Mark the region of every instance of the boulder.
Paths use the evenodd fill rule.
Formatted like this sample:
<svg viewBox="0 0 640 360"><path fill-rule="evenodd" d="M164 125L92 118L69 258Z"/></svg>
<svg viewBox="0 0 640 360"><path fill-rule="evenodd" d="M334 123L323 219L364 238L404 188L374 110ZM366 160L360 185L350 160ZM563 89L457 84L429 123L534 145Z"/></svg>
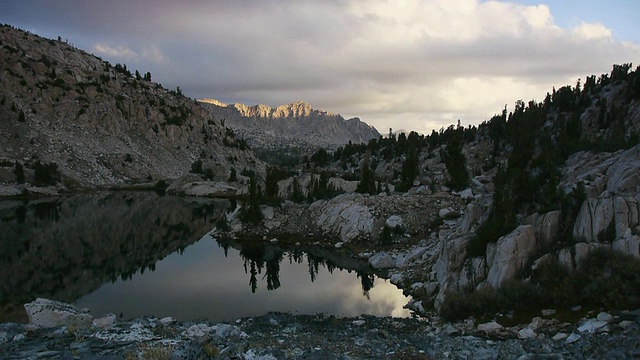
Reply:
<svg viewBox="0 0 640 360"><path fill-rule="evenodd" d="M607 190L608 190L614 193L623 193L629 191L635 192L640 184L640 145L636 145L634 148L618 153L612 165L608 167L605 174L607 179L606 184Z"/></svg>
<svg viewBox="0 0 640 360"><path fill-rule="evenodd" d="M584 201L577 216L573 231L574 238L581 241L590 242L604 241L603 237L607 228L614 220L614 215L613 198L604 193L605 197L594 199L588 199Z"/></svg>
<svg viewBox="0 0 640 360"><path fill-rule="evenodd" d="M436 279L441 286L450 280L457 281L458 274L464 265L467 245L470 240L473 236L472 234L461 236L453 236L445 235L443 231L443 240L442 238L443 245L435 264L434 269L436 273Z"/></svg>
<svg viewBox="0 0 640 360"><path fill-rule="evenodd" d="M369 265L375 269L384 269L393 268L396 266L396 262L389 254L385 252L381 252L373 256L369 259Z"/></svg>
<svg viewBox="0 0 640 360"><path fill-rule="evenodd" d="M540 215L536 213L526 218L524 222L525 224L534 225L536 237L542 244L549 244L554 240L560 228L561 216L561 211L557 210Z"/></svg>
<svg viewBox="0 0 640 360"><path fill-rule="evenodd" d="M621 252L635 257L640 259L640 237L632 234L631 229L627 229L622 237L616 240L612 244L612 250Z"/></svg>
<svg viewBox="0 0 640 360"><path fill-rule="evenodd" d="M487 276L487 281L492 287L497 288L501 286L503 282L514 277L517 271L521 269L536 250L537 244L534 227L531 225L521 225L512 232L500 238L497 243L495 249L495 255L491 257L492 262L489 262L489 256L487 256L487 263L489 270Z"/></svg>
<svg viewBox="0 0 640 360"><path fill-rule="evenodd" d="M476 258L466 260L458 278L458 286L463 288L469 285L475 286L486 279L486 262L484 257L474 257Z"/></svg>
<svg viewBox="0 0 640 360"><path fill-rule="evenodd" d="M339 237L340 241L347 242L358 238L370 236L372 232L374 219L372 214L367 206L358 202L358 195L350 194L344 194L336 197L327 202L314 206L319 209L319 213L316 219L316 224L326 235Z"/></svg>
<svg viewBox="0 0 640 360"><path fill-rule="evenodd" d="M483 213L483 208L481 205L474 202L467 205L467 206L459 226L458 231L459 234L465 234L470 232L478 222L481 217Z"/></svg>
<svg viewBox="0 0 640 360"><path fill-rule="evenodd" d="M24 305L30 323L39 327L47 328L63 326L88 327L92 324L93 319L91 315L78 309L74 306L65 303L42 298L38 298L34 301Z"/></svg>
<svg viewBox="0 0 640 360"><path fill-rule="evenodd" d="M571 249L569 248L562 248L558 253L558 261L560 265L561 265L568 270L573 270L574 268L573 258L571 253Z"/></svg>

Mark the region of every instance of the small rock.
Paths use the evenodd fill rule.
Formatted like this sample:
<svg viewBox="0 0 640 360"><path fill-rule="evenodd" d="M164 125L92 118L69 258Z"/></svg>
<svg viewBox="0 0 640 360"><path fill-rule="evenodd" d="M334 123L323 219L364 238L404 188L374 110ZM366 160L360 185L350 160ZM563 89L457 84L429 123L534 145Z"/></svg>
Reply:
<svg viewBox="0 0 640 360"><path fill-rule="evenodd" d="M492 322L482 323L484 324L479 324L477 328L480 331L484 331L488 333L491 333L500 330L504 329L504 327L496 322L497 321L490 321Z"/></svg>
<svg viewBox="0 0 640 360"><path fill-rule="evenodd" d="M556 310L552 309L542 309L541 312L543 316L550 316L555 314L556 312Z"/></svg>
<svg viewBox="0 0 640 360"><path fill-rule="evenodd" d="M625 329L631 328L633 327L637 329L640 329L640 327L636 322L628 320L622 320L618 325L620 328Z"/></svg>
<svg viewBox="0 0 640 360"><path fill-rule="evenodd" d="M420 282L416 282L411 285L411 289L415 291L417 289L422 288L424 287L424 283Z"/></svg>
<svg viewBox="0 0 640 360"><path fill-rule="evenodd" d="M167 325L172 324L176 322L176 320L169 316L167 317L163 317L165 318L160 319L160 323L164 325Z"/></svg>
<svg viewBox="0 0 640 360"><path fill-rule="evenodd" d="M367 322L364 320L355 320L351 323L355 326L361 326L365 324Z"/></svg>
<svg viewBox="0 0 640 360"><path fill-rule="evenodd" d="M20 341L25 339L27 337L23 334L18 334L13 337L12 341Z"/></svg>
<svg viewBox="0 0 640 360"><path fill-rule="evenodd" d="M542 318L538 317L534 317L531 322L527 327L533 330L537 330L541 328L544 324L545 321Z"/></svg>
<svg viewBox="0 0 640 360"><path fill-rule="evenodd" d="M387 252L382 252L372 256L369 260L369 264L375 269L393 268L397 265L395 261Z"/></svg>
<svg viewBox="0 0 640 360"><path fill-rule="evenodd" d="M440 218L444 218L448 216L448 215L454 211L453 209L449 208L442 208L444 209L440 209L438 214Z"/></svg>
<svg viewBox="0 0 640 360"><path fill-rule="evenodd" d="M579 340L580 340L580 335L576 334L577 333L573 333L567 337L565 343L567 344L571 344Z"/></svg>
<svg viewBox="0 0 640 360"><path fill-rule="evenodd" d="M193 338L205 337L205 332L197 325L193 325L183 332L182 335L186 337Z"/></svg>
<svg viewBox="0 0 640 360"><path fill-rule="evenodd" d="M393 229L404 226L403 225L403 220L400 216L396 215L392 215L386 220L385 224L388 228Z"/></svg>
<svg viewBox="0 0 640 360"><path fill-rule="evenodd" d="M217 326L216 331L216 335L221 338L225 339L226 338L236 336L240 336L241 334L241 330L236 326L225 324L221 324Z"/></svg>
<svg viewBox="0 0 640 360"><path fill-rule="evenodd" d="M467 188L460 193L460 197L463 199L473 199L474 197L474 195L471 189L469 188Z"/></svg>
<svg viewBox="0 0 640 360"><path fill-rule="evenodd" d="M112 314L108 314L103 317L94 319L93 322L93 326L96 327L101 328L105 328L110 326L113 325L116 319L116 315L111 313Z"/></svg>
<svg viewBox="0 0 640 360"><path fill-rule="evenodd" d="M529 328L522 328L518 333L518 337L521 339L533 339L537 337L537 335L533 329Z"/></svg>
<svg viewBox="0 0 640 360"><path fill-rule="evenodd" d="M343 242L339 242L335 244L335 248L338 249L342 248L344 244Z"/></svg>
<svg viewBox="0 0 640 360"><path fill-rule="evenodd" d="M583 333L585 332L590 333L594 333L600 329L606 327L607 323L608 322L595 319L588 319L582 323L578 328L578 332Z"/></svg>
<svg viewBox="0 0 640 360"><path fill-rule="evenodd" d="M390 282L395 285L397 285L403 282L403 278L402 274L393 274L390 278Z"/></svg>
<svg viewBox="0 0 640 360"><path fill-rule="evenodd" d="M610 322L614 320L613 316L608 313L604 312L600 312L597 316L597 320L600 321Z"/></svg>
<svg viewBox="0 0 640 360"><path fill-rule="evenodd" d="M567 334L562 332L559 332L553 336L552 339L552 340L557 341L563 340L567 338L568 336Z"/></svg>
<svg viewBox="0 0 640 360"><path fill-rule="evenodd" d="M274 326L280 325L279 324L279 322L275 319L271 318L270 320L269 318L269 323Z"/></svg>
<svg viewBox="0 0 640 360"><path fill-rule="evenodd" d="M450 336L461 333L460 332L460 331L451 324L449 323L447 323L442 330L443 333L449 336Z"/></svg>

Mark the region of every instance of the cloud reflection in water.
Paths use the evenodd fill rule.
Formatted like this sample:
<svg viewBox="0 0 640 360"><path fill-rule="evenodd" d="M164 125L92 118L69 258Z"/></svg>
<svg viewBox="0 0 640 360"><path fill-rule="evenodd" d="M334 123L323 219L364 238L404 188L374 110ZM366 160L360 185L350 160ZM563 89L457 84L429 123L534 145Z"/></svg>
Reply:
<svg viewBox="0 0 640 360"><path fill-rule="evenodd" d="M240 317L261 315L270 311L276 311L306 314L324 313L348 316L364 314L383 316L409 316L409 311L402 307L409 301L395 286L380 278L375 278L373 287L368 293L368 297L363 295L362 282L355 271L335 269L330 273L325 264L320 264L313 283L311 279L307 255L301 263L291 261L286 253L279 265L279 287L271 292L267 288L266 262L262 265L261 273L256 275L256 286L254 294L250 285L250 274L245 271L245 261L238 250L228 248L228 257L215 240L205 235L201 240L185 249L183 254L175 253L156 263L155 271L135 274L129 281L120 280L104 285L94 292L77 300L77 306L89 308L94 315L111 312L122 313L128 318L145 315L170 316L182 320L192 320L206 318L215 321L232 320ZM250 271L250 261L246 268Z"/></svg>

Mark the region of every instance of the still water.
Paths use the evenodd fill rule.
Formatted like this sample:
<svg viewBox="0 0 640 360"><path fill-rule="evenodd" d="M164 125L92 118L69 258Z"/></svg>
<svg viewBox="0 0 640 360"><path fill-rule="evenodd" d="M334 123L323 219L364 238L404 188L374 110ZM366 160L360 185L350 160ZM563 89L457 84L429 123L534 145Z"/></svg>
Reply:
<svg viewBox="0 0 640 360"><path fill-rule="evenodd" d="M25 321L21 305L38 297L46 297L71 303L90 309L94 316L111 312L129 318L145 315L170 316L180 320L206 319L221 321L279 311L306 314L409 316L409 312L402 307L409 301L396 287L372 273L365 262L347 257L343 254L320 248L288 248L274 244L252 243L216 240L208 234L218 220L237 206L233 201L180 198L140 192L109 192L33 202L0 202L0 275L4 281L0 285L0 321Z"/></svg>

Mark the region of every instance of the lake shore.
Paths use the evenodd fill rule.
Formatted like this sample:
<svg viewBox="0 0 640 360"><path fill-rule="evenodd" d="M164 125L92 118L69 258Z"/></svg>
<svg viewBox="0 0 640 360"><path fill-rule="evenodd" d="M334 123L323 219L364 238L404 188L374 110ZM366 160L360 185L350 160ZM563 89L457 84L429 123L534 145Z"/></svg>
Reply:
<svg viewBox="0 0 640 360"><path fill-rule="evenodd" d="M637 358L640 354L640 311L623 311L610 314L590 312L577 323L563 323L550 315L533 318L530 323L504 327L495 321L479 323L471 319L457 323L443 323L438 317L402 318L366 316L354 317L339 317L322 314L310 315L298 315L283 313L268 313L262 316L244 318L224 323L214 323L205 320L193 322L177 322L170 317L163 318L143 317L126 321L117 321L115 316L102 317L84 325L70 316L66 323L48 328L41 328L34 324L0 323L0 351L6 359L71 358L145 359L211 358L228 359L462 359L470 358L477 359L569 359L576 358L609 359ZM75 313L83 316L81 311L74 309Z"/></svg>

